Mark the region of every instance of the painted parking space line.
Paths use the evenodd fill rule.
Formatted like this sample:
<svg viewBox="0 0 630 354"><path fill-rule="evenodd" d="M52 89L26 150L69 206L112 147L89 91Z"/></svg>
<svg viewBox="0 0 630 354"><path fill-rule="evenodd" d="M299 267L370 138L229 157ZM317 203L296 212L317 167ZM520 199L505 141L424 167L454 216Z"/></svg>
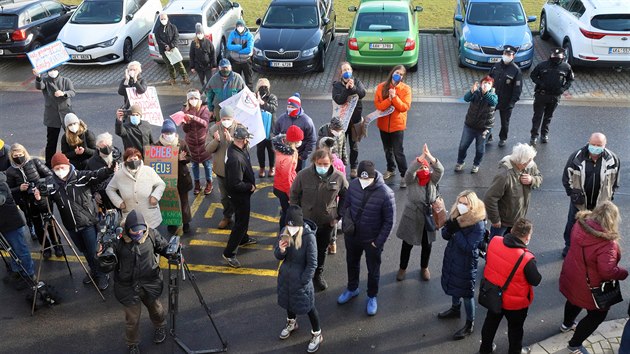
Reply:
<svg viewBox="0 0 630 354"><path fill-rule="evenodd" d="M279 222L279 217L271 216L254 212L250 212L250 217L258 219L265 221L277 223ZM216 211L219 210L223 210L223 207L221 203L211 203L208 208L205 214L204 213L204 218L209 219L211 219Z"/></svg>
<svg viewBox="0 0 630 354"><path fill-rule="evenodd" d="M208 234L225 235L229 235L232 231L228 229L206 228L196 228L196 234ZM278 234L275 232L265 232L249 230L246 233L250 236L257 236L275 238Z"/></svg>
<svg viewBox="0 0 630 354"><path fill-rule="evenodd" d="M227 242L214 241L208 240L191 240L189 244L191 246L205 246L223 248L227 247ZM260 250L273 251L273 245L264 245L254 244L252 245L239 246L239 248Z"/></svg>

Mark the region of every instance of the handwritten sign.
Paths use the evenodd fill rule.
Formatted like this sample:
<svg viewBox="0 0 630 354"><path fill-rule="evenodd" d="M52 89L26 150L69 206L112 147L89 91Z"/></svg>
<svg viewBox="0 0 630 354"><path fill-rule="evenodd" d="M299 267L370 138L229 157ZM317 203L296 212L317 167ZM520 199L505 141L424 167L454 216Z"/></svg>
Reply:
<svg viewBox="0 0 630 354"><path fill-rule="evenodd" d="M353 113L358 101L358 94L354 94L349 96L347 102L341 105L337 104L333 99L332 104L333 108L332 117L337 117L341 122L343 127L343 131L346 131L350 122Z"/></svg>
<svg viewBox="0 0 630 354"><path fill-rule="evenodd" d="M155 86L148 86L146 92L142 95L137 94L135 87L127 88L127 94L129 99L130 105L137 105L141 106L143 114L142 115L142 119L148 122L149 124L162 127L163 122L163 116Z"/></svg>
<svg viewBox="0 0 630 354"><path fill-rule="evenodd" d="M35 71L39 74L43 73L64 63L70 60L70 57L60 39L53 42L27 53L27 55Z"/></svg>
<svg viewBox="0 0 630 354"><path fill-rule="evenodd" d="M178 226L182 224L182 220L181 205L177 189L178 169L178 158L179 150L177 147L165 146L145 146L144 163L153 168L166 184L165 190L159 202L160 209L163 219L162 224Z"/></svg>
<svg viewBox="0 0 630 354"><path fill-rule="evenodd" d="M262 118L260 107L255 94L246 87L235 95L219 103L222 108L228 106L233 107L235 119L248 128L249 133L254 136L250 141L250 147L252 147L266 138L266 133Z"/></svg>

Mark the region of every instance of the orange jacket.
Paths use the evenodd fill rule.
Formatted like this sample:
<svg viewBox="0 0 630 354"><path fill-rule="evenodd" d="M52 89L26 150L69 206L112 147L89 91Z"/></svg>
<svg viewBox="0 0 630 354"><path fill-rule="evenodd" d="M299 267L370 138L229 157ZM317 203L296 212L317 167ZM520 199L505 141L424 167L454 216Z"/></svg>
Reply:
<svg viewBox="0 0 630 354"><path fill-rule="evenodd" d="M393 113L388 116L385 116L377 120L377 126L382 131L390 133L406 129L407 113L411 105L411 88L403 82L401 82L395 86L396 96L390 100L389 97L382 98L382 87L387 83L383 82L377 86L374 101L376 108L377 109L382 111L393 105L395 109Z"/></svg>

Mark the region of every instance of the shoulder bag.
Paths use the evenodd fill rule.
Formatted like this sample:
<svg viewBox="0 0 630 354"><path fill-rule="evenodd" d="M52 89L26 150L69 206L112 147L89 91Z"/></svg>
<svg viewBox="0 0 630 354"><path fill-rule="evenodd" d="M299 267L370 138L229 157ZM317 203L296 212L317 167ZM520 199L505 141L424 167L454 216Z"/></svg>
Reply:
<svg viewBox="0 0 630 354"><path fill-rule="evenodd" d="M429 188L430 184L429 183L425 189L426 193L427 208L425 214L425 229L430 232L437 231L445 225L447 219L447 215L444 201L439 192L439 185L436 185L436 189L437 197L433 202L429 202Z"/></svg>
<svg viewBox="0 0 630 354"><path fill-rule="evenodd" d="M498 314L502 313L502 294L507 288L524 257L526 251L523 251L503 286L501 287L492 283L484 277L481 280L478 300L480 305L488 309L489 313Z"/></svg>
<svg viewBox="0 0 630 354"><path fill-rule="evenodd" d="M589 287L593 300L597 309L601 309L606 310L613 305L623 301L619 280L611 280L602 282L599 287L591 287L589 275L583 247L582 248L582 252L586 273L587 286Z"/></svg>
<svg viewBox="0 0 630 354"><path fill-rule="evenodd" d="M350 207L346 209L346 210L344 215L342 219L342 230L345 236L353 236L355 232L355 223L353 219L352 219ZM360 221L365 206L371 195L374 192L372 191L365 193L364 199L360 208L357 214L357 221Z"/></svg>

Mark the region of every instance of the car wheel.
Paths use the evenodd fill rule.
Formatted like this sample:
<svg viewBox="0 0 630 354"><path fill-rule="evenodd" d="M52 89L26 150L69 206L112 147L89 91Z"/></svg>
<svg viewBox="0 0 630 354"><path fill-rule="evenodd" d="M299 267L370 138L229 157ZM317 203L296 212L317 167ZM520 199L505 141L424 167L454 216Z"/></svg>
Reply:
<svg viewBox="0 0 630 354"><path fill-rule="evenodd" d="M546 15L543 11L543 13L541 13L540 23L539 30L539 34L541 39L546 40L550 38L547 27Z"/></svg>
<svg viewBox="0 0 630 354"><path fill-rule="evenodd" d="M460 45L458 43L458 48L457 61L458 67L463 68L467 67L463 64L463 61L461 55L460 49Z"/></svg>
<svg viewBox="0 0 630 354"><path fill-rule="evenodd" d="M572 52L572 48L571 43L569 39L566 39L563 44L563 46L562 46L565 51L565 55L566 61L569 65L573 66L576 64L575 63Z"/></svg>
<svg viewBox="0 0 630 354"><path fill-rule="evenodd" d="M318 66L316 70L318 72L324 72L325 70L325 65L326 67L325 61L326 51L324 50L323 49L320 53Z"/></svg>
<svg viewBox="0 0 630 354"><path fill-rule="evenodd" d="M124 43L123 48L123 60L126 64L127 63L131 62L133 58L133 47L131 39L127 38Z"/></svg>

